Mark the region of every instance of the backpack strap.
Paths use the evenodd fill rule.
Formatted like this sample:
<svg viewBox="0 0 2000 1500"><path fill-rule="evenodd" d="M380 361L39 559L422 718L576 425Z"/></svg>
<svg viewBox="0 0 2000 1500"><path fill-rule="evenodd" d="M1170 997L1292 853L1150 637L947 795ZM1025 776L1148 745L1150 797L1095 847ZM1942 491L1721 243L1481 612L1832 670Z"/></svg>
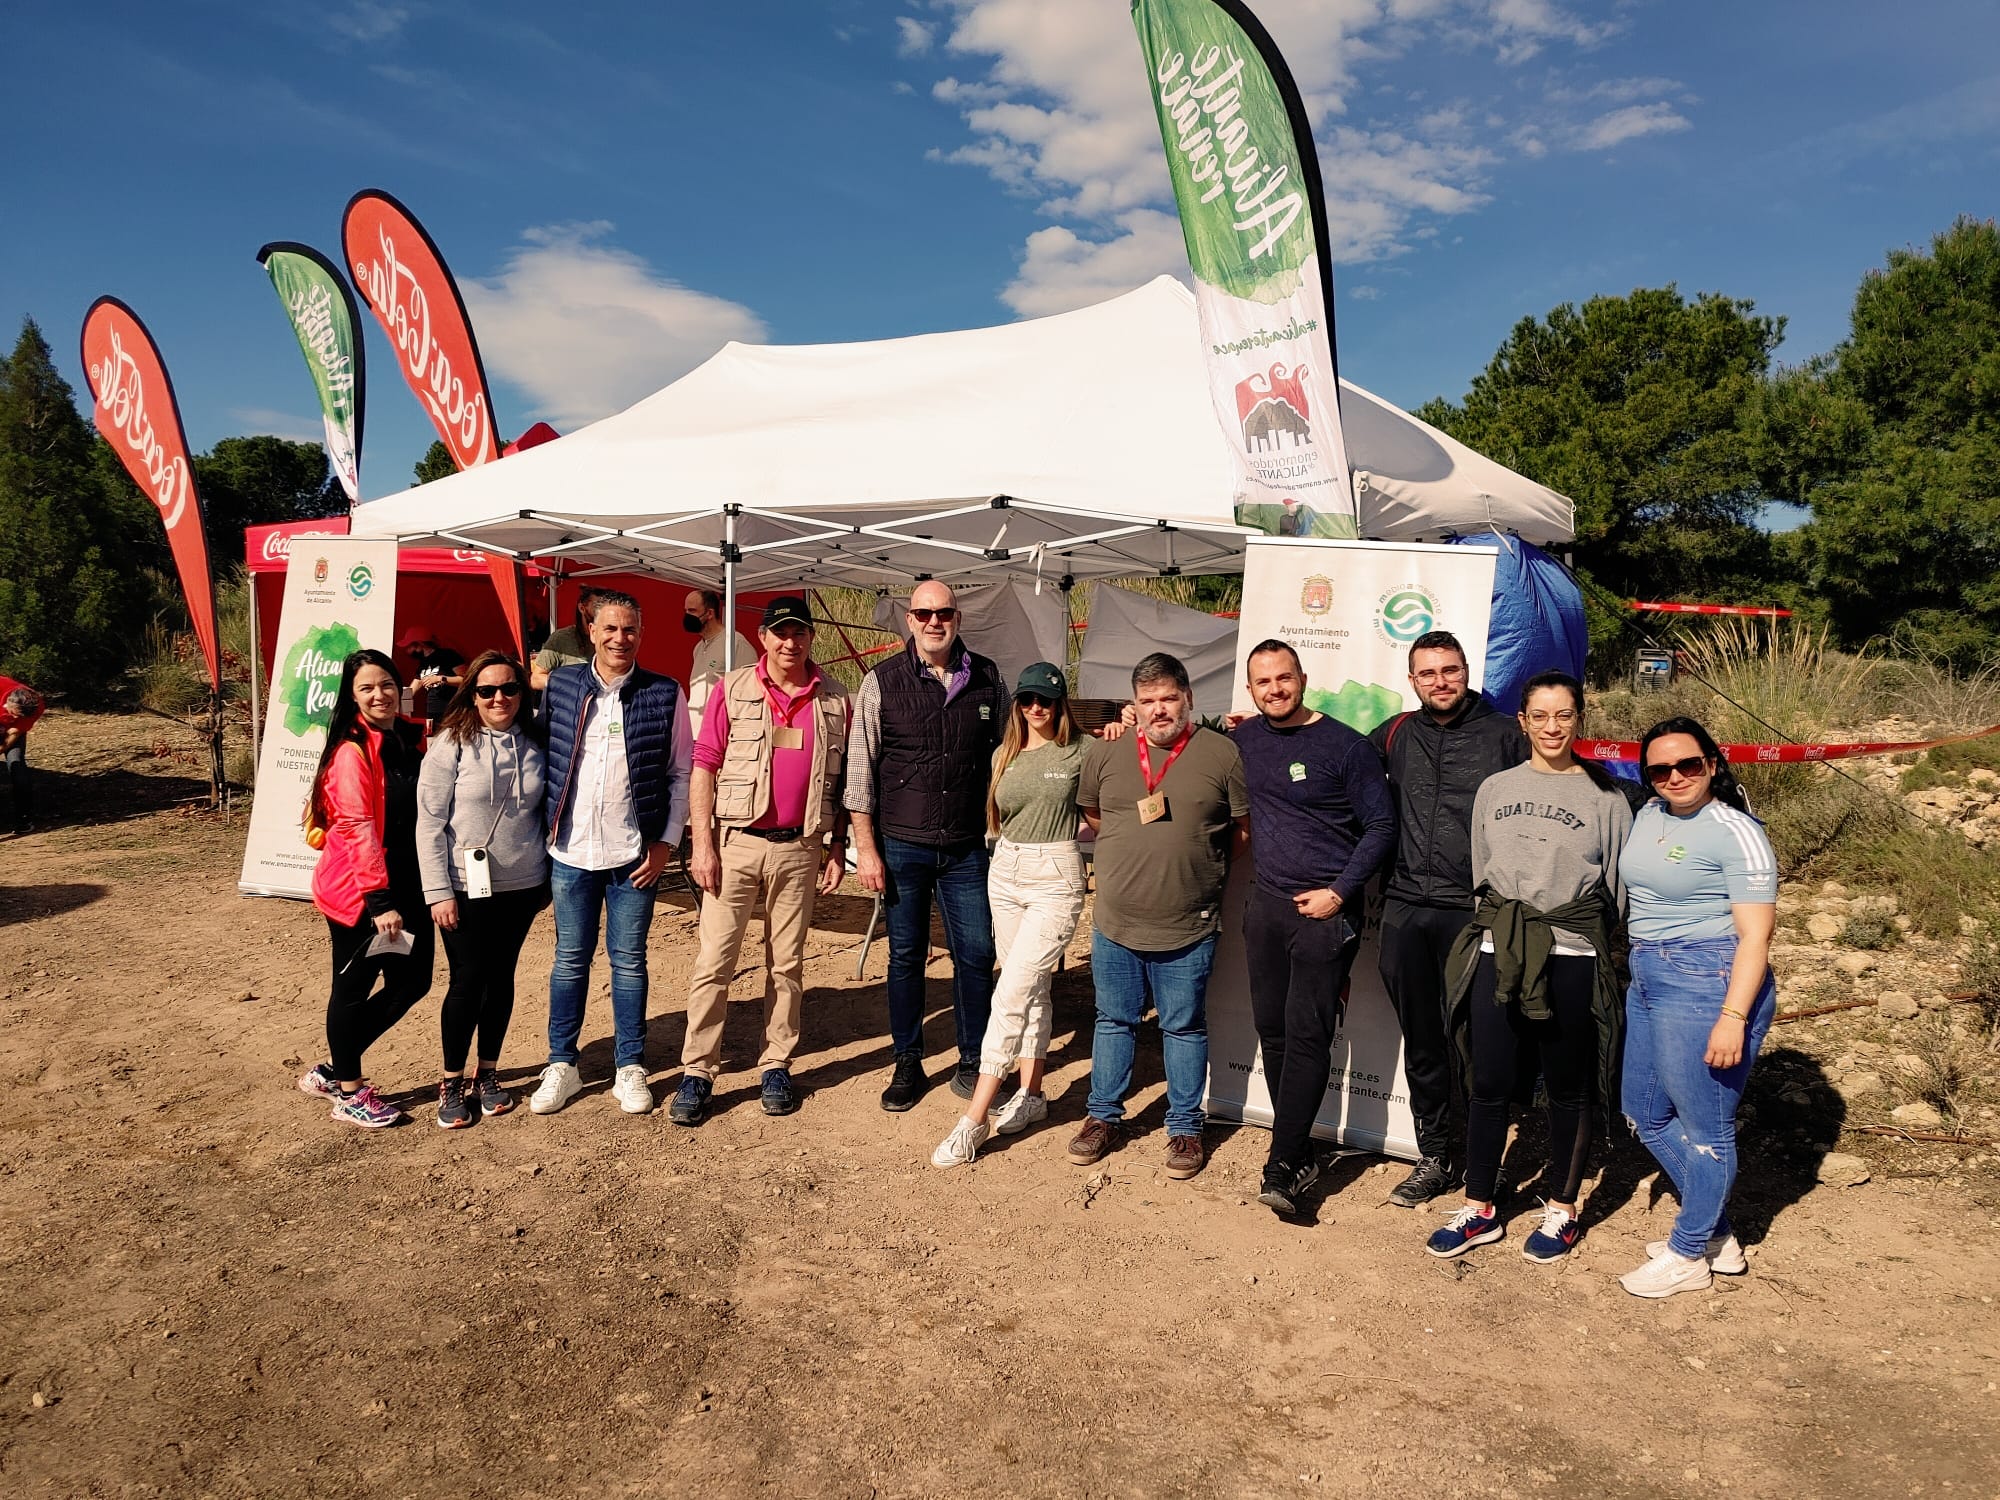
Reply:
<svg viewBox="0 0 2000 1500"><path fill-rule="evenodd" d="M1413 711L1406 710L1398 714L1391 720L1384 744L1384 757L1385 761L1392 750L1394 741L1404 722L1410 718Z"/></svg>

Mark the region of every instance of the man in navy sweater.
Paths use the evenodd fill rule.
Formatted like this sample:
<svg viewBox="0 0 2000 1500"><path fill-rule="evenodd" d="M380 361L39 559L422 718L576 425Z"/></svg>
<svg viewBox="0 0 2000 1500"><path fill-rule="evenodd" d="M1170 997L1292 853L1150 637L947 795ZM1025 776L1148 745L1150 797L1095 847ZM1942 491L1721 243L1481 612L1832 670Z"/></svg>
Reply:
<svg viewBox="0 0 2000 1500"><path fill-rule="evenodd" d="M1247 684L1258 713L1232 732L1244 765L1249 799L1254 884L1243 922L1251 1000L1275 1120L1259 1200L1281 1214L1295 1212L1319 1173L1310 1134L1328 1085L1343 992L1357 950L1366 882L1386 863L1395 846L1396 817L1379 756L1366 739L1346 725L1305 705L1306 677L1295 650L1279 639L1267 639L1251 648Z"/></svg>

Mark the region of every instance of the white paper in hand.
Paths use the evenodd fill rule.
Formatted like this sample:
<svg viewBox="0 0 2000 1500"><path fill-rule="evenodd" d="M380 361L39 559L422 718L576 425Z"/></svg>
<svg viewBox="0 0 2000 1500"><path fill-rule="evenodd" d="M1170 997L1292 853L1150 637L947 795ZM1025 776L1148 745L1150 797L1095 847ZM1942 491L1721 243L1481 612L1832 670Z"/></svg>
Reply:
<svg viewBox="0 0 2000 1500"><path fill-rule="evenodd" d="M393 938L379 933L372 940L365 955L371 957L386 955L408 956L413 952L414 940L408 929L401 929Z"/></svg>

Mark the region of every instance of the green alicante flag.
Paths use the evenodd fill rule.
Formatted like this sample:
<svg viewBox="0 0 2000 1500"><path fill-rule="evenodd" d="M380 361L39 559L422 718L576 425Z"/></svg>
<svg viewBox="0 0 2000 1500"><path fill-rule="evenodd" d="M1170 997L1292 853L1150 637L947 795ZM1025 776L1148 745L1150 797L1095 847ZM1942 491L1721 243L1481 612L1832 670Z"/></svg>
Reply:
<svg viewBox="0 0 2000 1500"><path fill-rule="evenodd" d="M353 294L338 269L311 247L291 242L275 242L260 249L257 259L269 275L291 321L321 402L328 459L352 505L360 499L358 469L362 439L364 395L364 348Z"/></svg>
<svg viewBox="0 0 2000 1500"><path fill-rule="evenodd" d="M1332 294L1323 190L1310 125L1289 71L1269 35L1241 0L1131 0L1190 259L1214 410L1237 458L1236 520L1274 534L1350 538L1358 535L1356 507L1341 425L1331 323Z"/></svg>

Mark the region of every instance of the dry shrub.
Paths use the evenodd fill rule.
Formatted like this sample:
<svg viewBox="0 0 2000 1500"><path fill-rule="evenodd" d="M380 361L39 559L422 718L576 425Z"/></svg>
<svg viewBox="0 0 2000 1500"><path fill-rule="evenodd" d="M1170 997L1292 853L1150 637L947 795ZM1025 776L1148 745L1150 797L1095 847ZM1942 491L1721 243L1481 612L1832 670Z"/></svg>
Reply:
<svg viewBox="0 0 2000 1500"><path fill-rule="evenodd" d="M1993 1082L1987 1049L1953 1025L1948 1011L1933 1012L1911 1030L1904 1040L1914 1061L1895 1070L1896 1083L1911 1099L1930 1104L1948 1121L1965 1114L1990 1094Z"/></svg>

